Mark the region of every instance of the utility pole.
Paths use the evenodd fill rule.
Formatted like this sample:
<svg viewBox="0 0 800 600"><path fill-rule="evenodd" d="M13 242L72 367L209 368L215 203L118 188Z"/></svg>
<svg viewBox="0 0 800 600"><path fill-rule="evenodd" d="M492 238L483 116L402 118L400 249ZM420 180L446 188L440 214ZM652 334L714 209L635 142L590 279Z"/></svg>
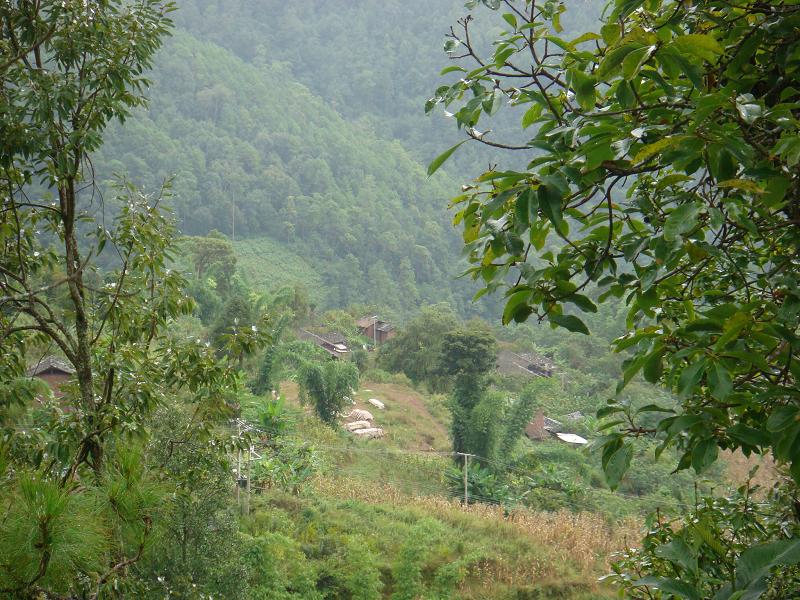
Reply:
<svg viewBox="0 0 800 600"><path fill-rule="evenodd" d="M236 493L237 507L241 510L240 492L241 470L241 449L237 447L237 458L236 481ZM237 418L237 442L241 435L241 424Z"/></svg>
<svg viewBox="0 0 800 600"><path fill-rule="evenodd" d="M464 490L464 502L465 506L468 506L469 499L468 488L468 473L469 457L473 455L466 453L460 453L464 458L463 482Z"/></svg>
<svg viewBox="0 0 800 600"><path fill-rule="evenodd" d="M246 478L247 476L246 485L246 490L244 508L244 514L249 516L250 503L251 481L251 467L253 446L251 444L248 450L247 457Z"/></svg>

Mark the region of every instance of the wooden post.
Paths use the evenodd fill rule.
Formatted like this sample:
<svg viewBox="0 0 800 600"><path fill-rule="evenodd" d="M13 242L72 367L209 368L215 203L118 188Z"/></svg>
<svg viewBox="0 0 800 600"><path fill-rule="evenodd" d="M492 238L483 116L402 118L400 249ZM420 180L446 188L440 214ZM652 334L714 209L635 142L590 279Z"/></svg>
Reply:
<svg viewBox="0 0 800 600"><path fill-rule="evenodd" d="M468 468L469 458L470 454L463 454L464 458L464 471L463 475L464 493L464 502L465 506L468 506L469 499L468 492Z"/></svg>
<svg viewBox="0 0 800 600"><path fill-rule="evenodd" d="M240 483L241 477L241 449L237 449L237 458L236 481L236 494L237 506L241 511Z"/></svg>
<svg viewBox="0 0 800 600"><path fill-rule="evenodd" d="M236 494L237 506L241 511L240 491L241 469L241 449L237 447L237 457L236 480ZM237 438L241 438L241 424L237 419Z"/></svg>
<svg viewBox="0 0 800 600"><path fill-rule="evenodd" d="M251 475L251 470L252 452L253 448L251 444L248 449L247 460L247 465L246 469L247 475L246 487L245 502L244 514L249 516L250 503L250 499L251 485L250 481Z"/></svg>

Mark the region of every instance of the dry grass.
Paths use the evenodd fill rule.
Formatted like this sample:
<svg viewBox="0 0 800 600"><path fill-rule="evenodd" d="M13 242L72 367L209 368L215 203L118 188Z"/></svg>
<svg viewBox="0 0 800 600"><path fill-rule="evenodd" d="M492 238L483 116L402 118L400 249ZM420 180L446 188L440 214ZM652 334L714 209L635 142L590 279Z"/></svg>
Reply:
<svg viewBox="0 0 800 600"><path fill-rule="evenodd" d="M746 457L739 451L734 452L724 451L721 455L721 460L725 464L727 478L732 485L738 486L747 481L750 472L755 466L759 467L751 481L754 485L758 485L764 490L771 488L779 481L780 476L776 469L776 464L771 455L753 455Z"/></svg>
<svg viewBox="0 0 800 600"><path fill-rule="evenodd" d="M326 477L315 480L313 486L316 492L326 496L375 504L413 508L459 528L470 528L485 532L487 538L515 539L542 549L541 557L525 563L509 563L500 555L490 560L483 561L481 568L490 570L495 581L501 581L507 585L558 577L565 565L570 565L582 576L592 581L607 570L612 554L628 547L641 537L641 522L629 518L620 523L610 524L600 515L593 513L573 513L568 511L540 512L522 508L507 512L503 507L476 503L465 507L458 501L436 496L407 496L392 486L383 484L366 485L352 480Z"/></svg>

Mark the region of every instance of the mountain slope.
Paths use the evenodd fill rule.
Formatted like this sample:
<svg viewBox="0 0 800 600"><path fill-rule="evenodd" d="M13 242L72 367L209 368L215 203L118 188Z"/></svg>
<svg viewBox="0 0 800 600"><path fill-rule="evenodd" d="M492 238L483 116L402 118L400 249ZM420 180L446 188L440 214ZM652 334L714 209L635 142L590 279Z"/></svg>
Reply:
<svg viewBox="0 0 800 600"><path fill-rule="evenodd" d="M464 307L469 291L451 281L458 271L456 235L449 226L446 205L454 184L441 175L428 181L422 167L398 143L381 140L367 126L350 122L292 78L282 66L260 61L248 64L226 50L179 30L158 56L148 110L137 113L122 126L113 128L95 162L100 173L128 172L134 181L154 189L162 179L175 174L173 204L184 232L201 235L214 227L237 238L267 236L308 261L323 278L330 307L365 301L406 311L421 302L448 301Z"/></svg>

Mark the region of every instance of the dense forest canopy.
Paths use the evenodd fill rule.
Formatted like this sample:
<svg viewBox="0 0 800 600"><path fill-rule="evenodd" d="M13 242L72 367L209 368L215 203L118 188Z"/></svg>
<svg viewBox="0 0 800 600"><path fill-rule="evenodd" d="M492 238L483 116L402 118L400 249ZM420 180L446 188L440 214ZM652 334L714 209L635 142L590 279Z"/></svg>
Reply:
<svg viewBox="0 0 800 600"><path fill-rule="evenodd" d="M441 21L430 20L428 3L417 1L388 6L377 2L224 2L195 0L182 3L175 14L176 30L159 55L151 76L150 102L123 125L112 127L95 159L99 173L125 173L147 189L156 189L165 178L174 177L172 202L184 232L195 236L216 229L235 239L266 239L260 249L267 251L273 241L308 263L325 284L319 305L333 307L366 300L406 313L425 302L449 301L462 312L496 312L493 299L470 305L473 287L455 278L466 268L458 261L457 239L444 209L456 181L444 174L427 180L423 166L442 147L442 140L456 139L449 119L436 115L423 118L423 109L445 57L441 50L449 24L462 10L462 2L443 3ZM465 173L498 160L498 151L469 148L454 169ZM564 17L569 26L591 25L602 3L589 1L575 19ZM514 132L501 113L497 127ZM495 15L490 15L486 26L497 27ZM299 273L294 283L305 283Z"/></svg>
<svg viewBox="0 0 800 600"><path fill-rule="evenodd" d="M227 3L186 2L177 13L178 28L161 53L153 73L149 107L110 131L95 160L100 173L124 172L150 190L174 174L172 202L185 234L204 234L215 228L234 238L267 238L306 260L325 283L322 306L341 306L366 300L406 312L421 302L446 301L468 310L469 286L453 281L463 267L458 264L456 238L442 209L454 183L446 177L427 179L413 140L420 140L428 126L420 117L431 75L415 77L435 67L442 38L419 12L405 6L397 18L418 14L413 39L400 43L411 54L376 50L393 32L393 22L378 5L356 8L323 3L318 6L243 3L235 10ZM364 65L381 56L387 82L374 81L373 95L353 77L354 61ZM349 62L336 52L350 53L348 43L320 31L324 22L325 31L337 31L362 48ZM412 138L398 137L383 118L391 112ZM323 11L312 21L298 19L298 11Z"/></svg>

